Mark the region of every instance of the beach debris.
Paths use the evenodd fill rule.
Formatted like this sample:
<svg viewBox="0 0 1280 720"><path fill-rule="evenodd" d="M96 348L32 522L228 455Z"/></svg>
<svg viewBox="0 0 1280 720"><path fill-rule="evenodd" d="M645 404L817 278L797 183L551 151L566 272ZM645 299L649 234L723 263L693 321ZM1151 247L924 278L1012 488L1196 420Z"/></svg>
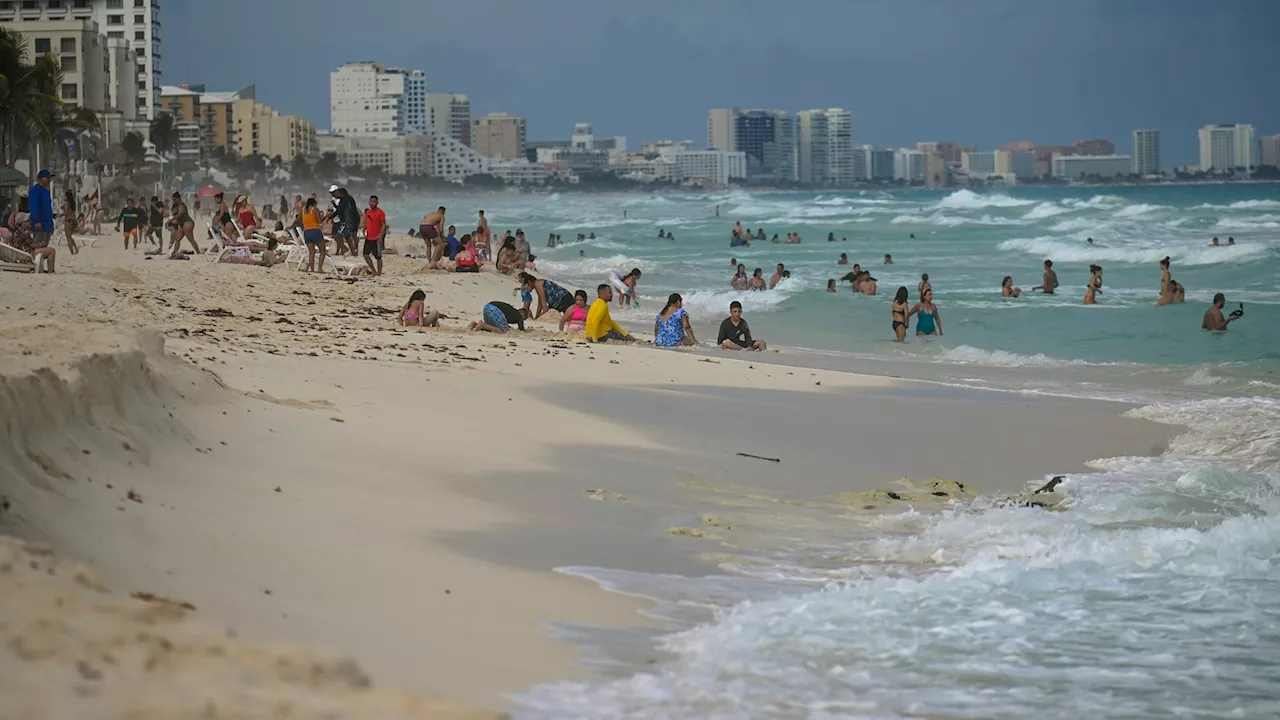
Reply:
<svg viewBox="0 0 1280 720"><path fill-rule="evenodd" d="M705 515L701 518L704 526L723 528L731 531L732 527L728 520L711 515Z"/></svg>
<svg viewBox="0 0 1280 720"><path fill-rule="evenodd" d="M1040 488L1034 491L1034 494L1053 493L1058 485L1065 481L1065 476L1061 475L1053 477L1050 481Z"/></svg>
<svg viewBox="0 0 1280 720"><path fill-rule="evenodd" d="M144 591L135 591L129 594L134 598L146 602L171 606L186 610L195 611L196 606L188 602Z"/></svg>
<svg viewBox="0 0 1280 720"><path fill-rule="evenodd" d="M143 504L143 499L141 495L133 489L131 488L127 491L126 498L129 500L139 504Z"/></svg>
<svg viewBox="0 0 1280 720"><path fill-rule="evenodd" d="M341 418L337 417L330 417L329 420L334 422L341 423L345 423L345 420Z"/></svg>
<svg viewBox="0 0 1280 720"><path fill-rule="evenodd" d="M281 486L276 486L276 487L273 492L282 493L282 489Z"/></svg>
<svg viewBox="0 0 1280 720"><path fill-rule="evenodd" d="M612 501L618 501L625 502L630 500L625 496L603 488L594 488L585 490L586 497L593 500Z"/></svg>
<svg viewBox="0 0 1280 720"><path fill-rule="evenodd" d="M780 458L777 458L761 456L748 453L739 452L735 455L747 458L756 459L777 463L781 462Z"/></svg>
<svg viewBox="0 0 1280 720"><path fill-rule="evenodd" d="M211 317L234 317L234 315L231 311L221 308L213 308L204 310L197 313Z"/></svg>
<svg viewBox="0 0 1280 720"><path fill-rule="evenodd" d="M673 527L668 530L670 534L690 537L701 538L707 537L705 531L694 527Z"/></svg>
<svg viewBox="0 0 1280 720"><path fill-rule="evenodd" d="M700 362L716 364L720 364L720 361L708 358L703 358L698 361Z"/></svg>
<svg viewBox="0 0 1280 720"><path fill-rule="evenodd" d="M0 511L6 512L11 508L11 504L6 496L0 496Z"/></svg>

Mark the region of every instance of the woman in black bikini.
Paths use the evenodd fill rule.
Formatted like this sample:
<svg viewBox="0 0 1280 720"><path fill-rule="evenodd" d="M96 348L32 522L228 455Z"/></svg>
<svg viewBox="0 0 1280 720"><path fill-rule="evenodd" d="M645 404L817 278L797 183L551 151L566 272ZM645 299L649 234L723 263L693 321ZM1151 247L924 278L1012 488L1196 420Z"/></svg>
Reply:
<svg viewBox="0 0 1280 720"><path fill-rule="evenodd" d="M904 342L908 326L907 321L908 301L909 293L906 287L902 286L897 291L891 307L892 323L892 327L896 337L896 342Z"/></svg>
<svg viewBox="0 0 1280 720"><path fill-rule="evenodd" d="M194 230L195 224L180 193L175 191L172 197L173 203L171 211L172 222L171 227L171 236L172 246L171 259L180 257L181 241L185 236L190 242L197 256L202 251L194 238Z"/></svg>

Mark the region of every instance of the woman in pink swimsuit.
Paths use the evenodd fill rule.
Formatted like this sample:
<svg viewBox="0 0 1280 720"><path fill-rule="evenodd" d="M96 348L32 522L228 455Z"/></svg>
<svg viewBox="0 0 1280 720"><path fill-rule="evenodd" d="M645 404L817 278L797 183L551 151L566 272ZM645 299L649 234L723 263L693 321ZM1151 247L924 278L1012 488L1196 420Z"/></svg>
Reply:
<svg viewBox="0 0 1280 720"><path fill-rule="evenodd" d="M574 305L561 315L559 330L563 332L566 328L572 331L584 331L588 312L586 291L579 290L574 293Z"/></svg>

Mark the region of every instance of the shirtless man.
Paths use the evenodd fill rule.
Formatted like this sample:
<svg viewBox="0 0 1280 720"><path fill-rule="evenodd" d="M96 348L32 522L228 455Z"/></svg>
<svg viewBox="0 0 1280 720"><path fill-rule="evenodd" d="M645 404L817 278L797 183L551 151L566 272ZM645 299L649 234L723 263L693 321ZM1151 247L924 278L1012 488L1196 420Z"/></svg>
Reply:
<svg viewBox="0 0 1280 720"><path fill-rule="evenodd" d="M446 208L441 205L437 211L428 213L423 217L418 231L426 244L429 262L428 269L442 269L440 262L443 255L446 241L444 233Z"/></svg>
<svg viewBox="0 0 1280 720"><path fill-rule="evenodd" d="M1053 265L1052 260L1044 260L1044 271L1041 285L1032 288L1033 291L1040 291L1044 294L1054 294L1056 289L1059 285L1056 273L1052 268Z"/></svg>
<svg viewBox="0 0 1280 720"><path fill-rule="evenodd" d="M491 250L491 237L490 230L484 210L478 210L477 237L473 238L477 248L481 249L482 257L489 258Z"/></svg>
<svg viewBox="0 0 1280 720"><path fill-rule="evenodd" d="M769 288L772 289L776 287L779 282L783 279L783 275L785 268L783 263L778 263L776 267L776 271L769 281Z"/></svg>
<svg viewBox="0 0 1280 720"><path fill-rule="evenodd" d="M1203 315L1202 329L1214 331L1226 331L1229 324L1243 316L1243 311L1242 307L1224 317L1222 310L1226 302L1224 293L1217 293L1214 297L1212 307Z"/></svg>

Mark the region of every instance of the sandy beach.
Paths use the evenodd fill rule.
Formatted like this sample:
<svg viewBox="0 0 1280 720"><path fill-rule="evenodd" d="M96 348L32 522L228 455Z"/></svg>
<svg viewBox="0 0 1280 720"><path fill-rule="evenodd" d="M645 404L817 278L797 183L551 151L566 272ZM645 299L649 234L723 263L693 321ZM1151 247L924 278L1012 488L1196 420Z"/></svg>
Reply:
<svg viewBox="0 0 1280 720"><path fill-rule="evenodd" d="M512 697L538 684L599 673L553 627L661 628L642 599L614 593L554 568L585 565L693 576L715 572L717 562L750 546L752 523L784 525L795 507L852 522L904 502L926 510L982 494L1013 497L1099 457L1159 454L1177 428L1121 416L1126 405L981 391L773 362L787 355L665 351L646 346L593 346L556 330L555 312L508 336L464 331L488 300L513 301L508 277L424 272L425 261L388 255L386 276L352 281L273 268L150 259L105 241L73 259L60 247L57 275L0 275L0 415L5 423L0 473L0 573L0 633L0 643L20 650L0 655L0 697L19 699L15 717L483 717L517 708ZM395 313L418 287L445 317L440 329L399 329Z"/></svg>

